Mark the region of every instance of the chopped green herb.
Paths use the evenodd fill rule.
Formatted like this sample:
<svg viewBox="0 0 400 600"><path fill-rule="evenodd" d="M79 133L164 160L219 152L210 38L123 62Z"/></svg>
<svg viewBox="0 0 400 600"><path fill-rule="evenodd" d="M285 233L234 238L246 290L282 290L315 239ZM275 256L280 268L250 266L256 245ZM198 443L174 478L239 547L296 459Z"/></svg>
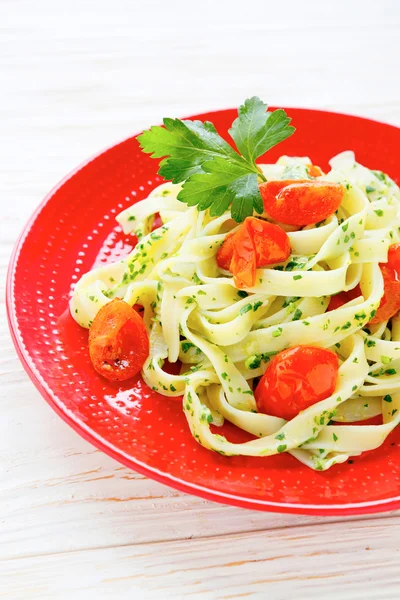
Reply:
<svg viewBox="0 0 400 600"><path fill-rule="evenodd" d="M191 347L195 347L193 343L187 341L183 341L181 344L182 350L186 354Z"/></svg>
<svg viewBox="0 0 400 600"><path fill-rule="evenodd" d="M240 309L239 314L242 315L243 315L252 310L252 303L251 305L250 303L245 305Z"/></svg>
<svg viewBox="0 0 400 600"><path fill-rule="evenodd" d="M285 271L292 271L296 266L297 268L298 264L296 261L291 261L288 263L287 264L285 268Z"/></svg>
<svg viewBox="0 0 400 600"><path fill-rule="evenodd" d="M292 320L293 321L299 320L302 316L302 314L303 314L301 310L297 308L294 313Z"/></svg>
<svg viewBox="0 0 400 600"><path fill-rule="evenodd" d="M261 356L256 354L255 354L246 359L245 364L246 368L252 369L256 369L260 367L261 363Z"/></svg>
<svg viewBox="0 0 400 600"><path fill-rule="evenodd" d="M293 280L297 280L302 279L302 275L294 275L293 278Z"/></svg>
<svg viewBox="0 0 400 600"><path fill-rule="evenodd" d="M278 453L281 453L286 451L287 447L287 445L279 445L277 448Z"/></svg>
<svg viewBox="0 0 400 600"><path fill-rule="evenodd" d="M273 337L277 337L281 336L282 332L282 328L280 327L278 327L272 334Z"/></svg>
<svg viewBox="0 0 400 600"><path fill-rule="evenodd" d="M355 319L358 320L363 320L367 318L367 314L366 316L365 312L361 312L363 313L356 313L354 316Z"/></svg>
<svg viewBox="0 0 400 600"><path fill-rule="evenodd" d="M388 394L384 396L383 399L385 402L390 403L392 402L392 396Z"/></svg>
<svg viewBox="0 0 400 600"><path fill-rule="evenodd" d="M286 307L293 303L294 303L300 299L299 297L287 297L284 302L282 306L282 307Z"/></svg>

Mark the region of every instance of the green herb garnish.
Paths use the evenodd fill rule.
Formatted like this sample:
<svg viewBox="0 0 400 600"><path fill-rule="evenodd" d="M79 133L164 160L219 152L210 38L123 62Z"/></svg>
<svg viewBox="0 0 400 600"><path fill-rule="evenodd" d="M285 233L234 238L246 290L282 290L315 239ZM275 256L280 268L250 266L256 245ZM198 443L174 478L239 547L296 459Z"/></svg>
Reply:
<svg viewBox="0 0 400 600"><path fill-rule="evenodd" d="M210 209L210 216L221 216L231 205L231 214L233 219L240 222L255 212L263 213L263 204L258 185L259 180L265 181L265 177L256 164L255 160L269 150L292 135L296 129L289 125L291 120L282 109L267 113L267 105L257 97L246 100L239 108L238 116L233 123L229 133L236 145L238 152L220 136L211 122L206 122L164 118L164 127L156 126L138 136L138 140L143 151L155 158L163 158L158 173L174 183L184 183L178 195L179 200L191 206L197 205L199 210Z"/></svg>

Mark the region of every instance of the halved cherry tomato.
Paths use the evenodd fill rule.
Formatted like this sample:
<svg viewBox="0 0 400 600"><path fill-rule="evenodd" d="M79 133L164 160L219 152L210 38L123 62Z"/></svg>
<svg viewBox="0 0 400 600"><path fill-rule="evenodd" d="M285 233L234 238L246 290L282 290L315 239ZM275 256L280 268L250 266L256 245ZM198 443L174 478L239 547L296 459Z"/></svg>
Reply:
<svg viewBox="0 0 400 600"><path fill-rule="evenodd" d="M399 279L400 279L400 243L395 243L397 244L393 244L389 247L388 254L388 261L386 264L396 271L396 273Z"/></svg>
<svg viewBox="0 0 400 600"><path fill-rule="evenodd" d="M217 254L217 263L221 268L228 269L234 274L236 287L251 287L255 284L256 268L266 265L283 262L290 256L290 241L285 231L277 225L249 216L235 233L227 237Z"/></svg>
<svg viewBox="0 0 400 600"><path fill-rule="evenodd" d="M292 225L303 226L316 223L325 219L336 211L340 205L344 194L344 187L337 183L303 180L288 180L284 181L273 181L260 184L260 191L264 204L264 208L268 215L277 221Z"/></svg>
<svg viewBox="0 0 400 600"><path fill-rule="evenodd" d="M121 381L131 378L140 371L149 354L149 340L146 328L139 314L128 304L122 300L116 298L102 307L94 319L89 332L89 352L92 363L96 371L104 377L112 381Z"/></svg>
<svg viewBox="0 0 400 600"><path fill-rule="evenodd" d="M354 299L362 295L362 293L359 284L356 287L348 291L342 292L338 294L331 297L327 310L328 311L334 310L340 307Z"/></svg>
<svg viewBox="0 0 400 600"><path fill-rule="evenodd" d="M337 354L327 349L311 346L297 346L282 351L271 360L255 391L255 398L259 412L289 420L297 416L299 412L328 397L334 392L337 381L339 364Z"/></svg>
<svg viewBox="0 0 400 600"><path fill-rule="evenodd" d="M400 309L400 282L396 271L386 264L380 264L380 268L383 276L384 284L384 293L377 311L374 317L368 322L372 324L380 323L387 320L395 315Z"/></svg>
<svg viewBox="0 0 400 600"><path fill-rule="evenodd" d="M323 171L322 170L319 166L310 164L305 165L307 166L308 172L311 177L318 177L324 175Z"/></svg>
<svg viewBox="0 0 400 600"><path fill-rule="evenodd" d="M370 321L371 324L380 323L387 320L395 315L400 309L400 243L390 245L388 253L388 262L379 264L383 276L384 284L384 293L377 311L375 315Z"/></svg>
<svg viewBox="0 0 400 600"><path fill-rule="evenodd" d="M233 250L232 257L229 269L234 276L235 284L238 288L251 287L255 284L257 263L256 250L254 241L251 230L248 226L248 218L233 236Z"/></svg>
<svg viewBox="0 0 400 600"><path fill-rule="evenodd" d="M289 237L285 231L277 225L255 218L249 217L246 221L247 228L253 240L255 246L257 267L278 263L286 261L290 254L291 249Z"/></svg>
<svg viewBox="0 0 400 600"><path fill-rule="evenodd" d="M217 262L220 267L226 270L229 270L232 258L233 252L233 236L236 235L231 233L227 235L223 243L219 249L216 256Z"/></svg>

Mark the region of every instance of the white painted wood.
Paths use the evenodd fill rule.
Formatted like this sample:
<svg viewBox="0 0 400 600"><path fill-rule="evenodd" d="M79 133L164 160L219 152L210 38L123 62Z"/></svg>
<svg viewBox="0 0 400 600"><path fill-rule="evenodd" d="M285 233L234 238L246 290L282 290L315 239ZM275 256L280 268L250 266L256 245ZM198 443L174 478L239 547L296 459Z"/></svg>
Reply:
<svg viewBox="0 0 400 600"><path fill-rule="evenodd" d="M342 523L299 527L201 539L130 545L9 560L0 563L0 592L13 590L13 598L23 600L27 597L39 600L67 599L74 598L79 584L80 598L138 598L148 600L170 598L182 600L197 598L209 600L226 600L234 598L271 598L275 600L321 598L325 599L394 600L399 597L398 578L399 560L397 543L387 519L372 519L367 522ZM399 516L391 521L393 526L399 525Z"/></svg>
<svg viewBox="0 0 400 600"><path fill-rule="evenodd" d="M209 109L234 106L249 95L258 94L274 105L310 106L361 114L400 125L400 79L398 74L400 6L396 0L384 0L371 7L362 0L287 2L220 0L198 2L142 0L70 0L64 3L48 0L0 0L0 184L0 287L4 291L5 273L11 248L22 226L42 197L61 177L94 152L167 116L179 116ZM1 297L0 358L1 381L0 456L0 596L9 599L119 598L265 598L279 600L291 595L297 598L391 599L399 597L398 514L343 520L257 513L211 503L172 490L127 470L83 441L54 414L32 386L17 359L5 323L4 293Z"/></svg>

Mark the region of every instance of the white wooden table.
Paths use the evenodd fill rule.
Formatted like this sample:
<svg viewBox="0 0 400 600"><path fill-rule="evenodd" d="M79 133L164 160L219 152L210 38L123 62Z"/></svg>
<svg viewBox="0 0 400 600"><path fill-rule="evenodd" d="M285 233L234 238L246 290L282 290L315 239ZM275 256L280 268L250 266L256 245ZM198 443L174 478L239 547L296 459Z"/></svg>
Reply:
<svg viewBox="0 0 400 600"><path fill-rule="evenodd" d="M274 105L310 106L366 115L400 125L400 99L399 48L400 4L395 0L380 0L379 4L348 0L296 2L240 1L73 0L0 0L0 121L1 287L12 246L23 224L46 192L66 173L92 153L167 116L176 116L239 104L245 97L256 94ZM282 598L388 599L400 597L399 513L347 520L258 513L210 503L172 490L124 468L86 443L52 412L36 391L18 361L8 333L2 293L1 316L0 515L0 598L13 599L174 599Z"/></svg>

